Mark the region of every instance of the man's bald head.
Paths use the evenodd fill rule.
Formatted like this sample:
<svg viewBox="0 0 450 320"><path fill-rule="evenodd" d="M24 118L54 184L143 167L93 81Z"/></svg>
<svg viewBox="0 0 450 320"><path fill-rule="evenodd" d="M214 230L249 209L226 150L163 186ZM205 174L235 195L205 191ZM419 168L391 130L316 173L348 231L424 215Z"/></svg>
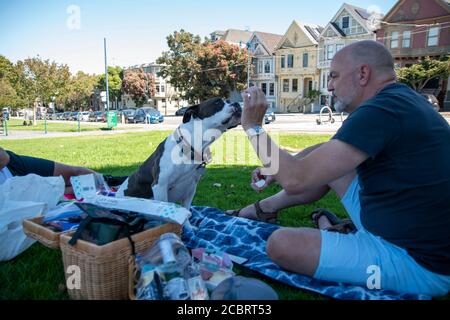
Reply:
<svg viewBox="0 0 450 320"><path fill-rule="evenodd" d="M386 47L382 44L376 41L368 40L364 40L353 43L345 47L335 55L335 61L344 61L350 65L357 65L364 64L370 66L373 73L377 75L395 75L394 66L394 61L392 56Z"/></svg>

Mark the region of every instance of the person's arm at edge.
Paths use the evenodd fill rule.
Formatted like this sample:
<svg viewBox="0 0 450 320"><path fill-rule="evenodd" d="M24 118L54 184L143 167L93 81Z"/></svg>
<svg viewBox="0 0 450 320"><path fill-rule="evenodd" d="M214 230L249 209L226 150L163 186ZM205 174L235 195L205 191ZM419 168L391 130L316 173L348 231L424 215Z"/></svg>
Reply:
<svg viewBox="0 0 450 320"><path fill-rule="evenodd" d="M7 166L10 160L9 154L1 147L0 148L0 170Z"/></svg>

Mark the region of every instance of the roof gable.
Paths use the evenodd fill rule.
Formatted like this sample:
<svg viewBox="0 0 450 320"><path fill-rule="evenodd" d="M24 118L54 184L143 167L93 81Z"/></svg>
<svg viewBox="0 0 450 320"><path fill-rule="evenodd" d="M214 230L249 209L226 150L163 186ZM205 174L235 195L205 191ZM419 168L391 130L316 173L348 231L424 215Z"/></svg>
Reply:
<svg viewBox="0 0 450 320"><path fill-rule="evenodd" d="M401 0L396 3L386 15L382 21L387 22L393 23L397 22L421 20L443 16L450 15L450 5L448 1L440 0ZM426 10L422 9L426 8Z"/></svg>
<svg viewBox="0 0 450 320"><path fill-rule="evenodd" d="M341 7L336 13L330 21L330 22L335 23L335 25L339 29L338 23L343 14L348 15L355 19L359 26L361 26L366 33L372 33L368 26L368 22L371 15L367 10L345 3ZM336 30L341 34L342 30Z"/></svg>
<svg viewBox="0 0 450 320"><path fill-rule="evenodd" d="M283 37L280 41L276 48L283 48L302 47L312 45L317 45L319 40L320 34L324 28L316 25L308 25L300 23L294 20Z"/></svg>
<svg viewBox="0 0 450 320"><path fill-rule="evenodd" d="M251 40L250 40L252 44L257 43L259 44L266 53L267 55L271 55L280 41L283 37L282 35L273 34L271 33L266 33L257 31L253 33ZM252 47L256 50L256 45Z"/></svg>

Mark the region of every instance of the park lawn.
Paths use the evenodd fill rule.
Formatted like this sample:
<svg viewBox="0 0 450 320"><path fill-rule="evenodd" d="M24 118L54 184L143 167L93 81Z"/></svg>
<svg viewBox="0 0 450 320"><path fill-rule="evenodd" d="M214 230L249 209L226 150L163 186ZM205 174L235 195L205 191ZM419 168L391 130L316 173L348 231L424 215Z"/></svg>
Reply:
<svg viewBox="0 0 450 320"><path fill-rule="evenodd" d="M111 136L94 136L44 139L0 141L0 146L20 154L47 158L74 165L86 166L105 174L120 175L128 175L139 166L170 132L155 131L151 132L118 134ZM229 209L240 208L279 191L280 187L275 184L260 194L255 193L250 187L250 173L258 164L257 159L247 153L243 156L232 157L228 154L220 154L221 146L231 141L246 141L242 131L235 130L226 134L216 142L218 148L213 149L214 161L209 165L205 175L199 184L193 205L216 207L224 210ZM21 255L12 261L0 263L0 299L69 299L64 287L64 273L60 251L49 249L37 243ZM345 212L335 193L331 193L319 201L313 204L291 208L282 211L280 218L281 225L295 227L312 225L308 214L317 207L324 207L343 217ZM304 299L313 300L326 299L324 296L287 286L240 268L236 270L244 275L263 279L277 291L281 299ZM329 140L329 135L282 134L278 136L274 133L275 138L283 147L298 149ZM218 182L221 187L214 187Z"/></svg>
<svg viewBox="0 0 450 320"><path fill-rule="evenodd" d="M11 118L8 122L8 131L14 131L18 130L25 131L39 131L44 133L45 129L45 125L44 120L38 120L36 126L24 126L23 123L24 120L15 118ZM78 132L78 122L63 122L47 121L47 132ZM97 131L108 128L106 123L92 123L80 122L80 132L89 131ZM125 127L115 127L114 130L121 130L125 129ZM139 127L133 127L133 129L137 129Z"/></svg>

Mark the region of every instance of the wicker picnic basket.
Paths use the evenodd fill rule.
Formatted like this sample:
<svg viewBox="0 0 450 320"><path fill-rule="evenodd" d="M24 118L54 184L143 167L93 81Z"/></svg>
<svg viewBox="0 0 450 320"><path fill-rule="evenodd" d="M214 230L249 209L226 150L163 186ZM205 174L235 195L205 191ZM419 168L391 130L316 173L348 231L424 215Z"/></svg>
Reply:
<svg viewBox="0 0 450 320"><path fill-rule="evenodd" d="M45 226L44 226L43 222L44 216L40 216L30 219L26 219L22 222L24 233L29 237L37 241L47 247L53 249L58 249L60 246L60 236L65 232L57 232L53 231Z"/></svg>
<svg viewBox="0 0 450 320"><path fill-rule="evenodd" d="M102 246L98 246L92 243L81 240L78 240L75 246L68 245L73 233L67 233L60 236L60 246L62 253L64 268L67 272L69 266L78 266L80 271L81 279L81 285L79 289L68 289L69 296L73 299L78 300L126 300L134 295L129 293L130 282L129 275L129 268L134 262L130 241L126 238L121 239ZM154 242L158 240L160 236L165 233L172 232L181 235L181 225L170 223L166 224L144 231L131 237L135 245L136 254L143 253L152 246ZM72 274L65 272L66 280L70 280Z"/></svg>

